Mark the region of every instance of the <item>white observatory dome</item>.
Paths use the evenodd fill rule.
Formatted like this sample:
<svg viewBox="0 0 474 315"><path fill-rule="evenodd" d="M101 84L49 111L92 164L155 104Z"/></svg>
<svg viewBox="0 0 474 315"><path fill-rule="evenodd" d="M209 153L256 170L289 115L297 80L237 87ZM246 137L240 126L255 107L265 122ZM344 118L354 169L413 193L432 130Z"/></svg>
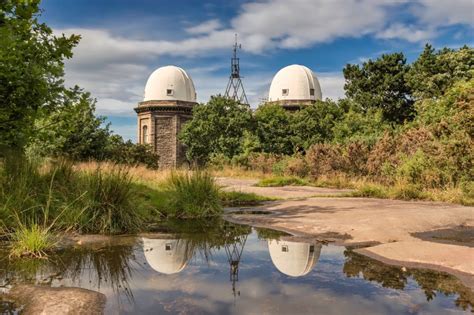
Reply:
<svg viewBox="0 0 474 315"><path fill-rule="evenodd" d="M165 274L173 274L182 271L191 257L186 241L175 239L156 239L142 238L145 258L149 265L156 271Z"/></svg>
<svg viewBox="0 0 474 315"><path fill-rule="evenodd" d="M165 66L157 69L151 74L146 83L144 97L144 101L157 100L168 100L179 101L196 102L196 94L194 85L191 78L182 68L174 66Z"/></svg>
<svg viewBox="0 0 474 315"><path fill-rule="evenodd" d="M274 77L270 87L268 100L271 102L278 101L290 100L294 101L298 100L305 101L313 101L322 99L322 94L319 82L315 74L308 68L304 66L295 64L287 66L279 70Z"/></svg>
<svg viewBox="0 0 474 315"><path fill-rule="evenodd" d="M321 248L321 244L314 244L276 240L268 240L268 246L271 259L276 268L283 274L294 277L299 277L308 274L314 267L320 255Z"/></svg>

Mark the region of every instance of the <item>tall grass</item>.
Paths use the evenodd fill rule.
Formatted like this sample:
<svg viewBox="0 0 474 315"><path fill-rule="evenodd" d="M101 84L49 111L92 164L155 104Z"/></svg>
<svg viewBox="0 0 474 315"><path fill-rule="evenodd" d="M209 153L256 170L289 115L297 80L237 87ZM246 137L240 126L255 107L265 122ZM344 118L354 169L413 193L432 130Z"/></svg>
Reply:
<svg viewBox="0 0 474 315"><path fill-rule="evenodd" d="M84 173L79 176L80 187L85 193L82 203L84 204L84 212L82 218L82 230L87 232L106 233L133 232L138 230L142 226L143 220L141 211L138 207L137 201L133 187L132 179L127 170L121 167L116 167L105 173L99 166L93 171Z"/></svg>
<svg viewBox="0 0 474 315"><path fill-rule="evenodd" d="M163 209L170 215L182 218L203 217L216 215L222 213L222 208L219 195L219 188L212 177L209 172L198 171L182 173L173 172L165 183L165 189L168 198L167 209Z"/></svg>

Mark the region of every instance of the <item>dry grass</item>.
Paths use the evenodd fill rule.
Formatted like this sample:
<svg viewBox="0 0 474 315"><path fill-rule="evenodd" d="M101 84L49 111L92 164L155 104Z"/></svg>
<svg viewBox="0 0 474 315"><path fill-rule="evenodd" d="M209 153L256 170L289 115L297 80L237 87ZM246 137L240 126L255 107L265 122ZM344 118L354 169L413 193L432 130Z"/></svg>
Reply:
<svg viewBox="0 0 474 315"><path fill-rule="evenodd" d="M214 177L229 177L233 178L254 179L263 179L270 178L274 176L273 174L264 173L258 170L249 170L242 167L234 166L225 166L218 169L211 169L209 170Z"/></svg>
<svg viewBox="0 0 474 315"><path fill-rule="evenodd" d="M127 170L128 174L132 177L133 181L145 184L151 187L155 187L159 186L165 182L171 175L171 170L167 169L154 170L146 168L145 166L128 166L122 165L120 166ZM103 171L108 172L112 171L116 168L116 164L109 162L83 162L75 165L74 169L90 173L96 171L99 166ZM178 170L177 173L186 172Z"/></svg>

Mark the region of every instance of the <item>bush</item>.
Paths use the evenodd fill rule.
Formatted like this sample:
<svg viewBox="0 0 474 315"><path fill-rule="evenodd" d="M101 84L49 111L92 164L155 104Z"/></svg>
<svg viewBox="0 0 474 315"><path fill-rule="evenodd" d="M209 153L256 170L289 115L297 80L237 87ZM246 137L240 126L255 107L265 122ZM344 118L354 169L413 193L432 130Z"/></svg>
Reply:
<svg viewBox="0 0 474 315"><path fill-rule="evenodd" d="M309 168L309 172L310 176L317 179L319 177L323 175L334 173L336 171L341 169L342 161L342 153L340 148L338 145L324 144L315 144L309 148L306 154L306 161Z"/></svg>
<svg viewBox="0 0 474 315"><path fill-rule="evenodd" d="M303 156L299 155L294 156L287 159L286 167L284 171L284 174L288 176L292 176L305 177L307 176L309 172L309 168L307 163Z"/></svg>
<svg viewBox="0 0 474 315"><path fill-rule="evenodd" d="M263 173L268 174L273 172L275 164L281 160L281 156L275 154L261 153L253 153L249 155L248 162L251 169L257 170L262 172Z"/></svg>
<svg viewBox="0 0 474 315"><path fill-rule="evenodd" d="M210 174L202 171L195 171L193 172L179 173L173 172L165 184L165 188L168 195L168 200L167 209L160 209L168 215L183 218L191 218L213 216L222 212L222 208L219 196L219 188Z"/></svg>

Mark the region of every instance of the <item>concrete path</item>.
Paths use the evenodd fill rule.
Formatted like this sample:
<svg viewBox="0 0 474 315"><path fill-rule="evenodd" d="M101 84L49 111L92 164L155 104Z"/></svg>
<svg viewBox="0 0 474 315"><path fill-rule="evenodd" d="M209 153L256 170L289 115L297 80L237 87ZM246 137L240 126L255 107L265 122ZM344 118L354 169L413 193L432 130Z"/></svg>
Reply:
<svg viewBox="0 0 474 315"><path fill-rule="evenodd" d="M307 194L316 195L319 187L309 193L307 187L287 187L265 188L265 195L283 198L299 197L305 199L281 200L267 203L252 210L270 211L269 215L255 215L237 214L229 216L231 220L252 225L274 228L321 239L332 240L337 239L337 243L344 245L367 243L375 246L365 248L360 253L396 264L408 266L412 264L469 276L468 284L474 288L474 247L436 243L415 237L413 233L442 229L448 229L460 226L469 229L474 229L474 208L453 204L434 202L406 201L383 199L329 197L331 198L304 198ZM260 193L249 185L249 180L225 180L220 183L228 183L227 189ZM331 193L346 193L334 188ZM291 189L291 193L285 193Z"/></svg>

